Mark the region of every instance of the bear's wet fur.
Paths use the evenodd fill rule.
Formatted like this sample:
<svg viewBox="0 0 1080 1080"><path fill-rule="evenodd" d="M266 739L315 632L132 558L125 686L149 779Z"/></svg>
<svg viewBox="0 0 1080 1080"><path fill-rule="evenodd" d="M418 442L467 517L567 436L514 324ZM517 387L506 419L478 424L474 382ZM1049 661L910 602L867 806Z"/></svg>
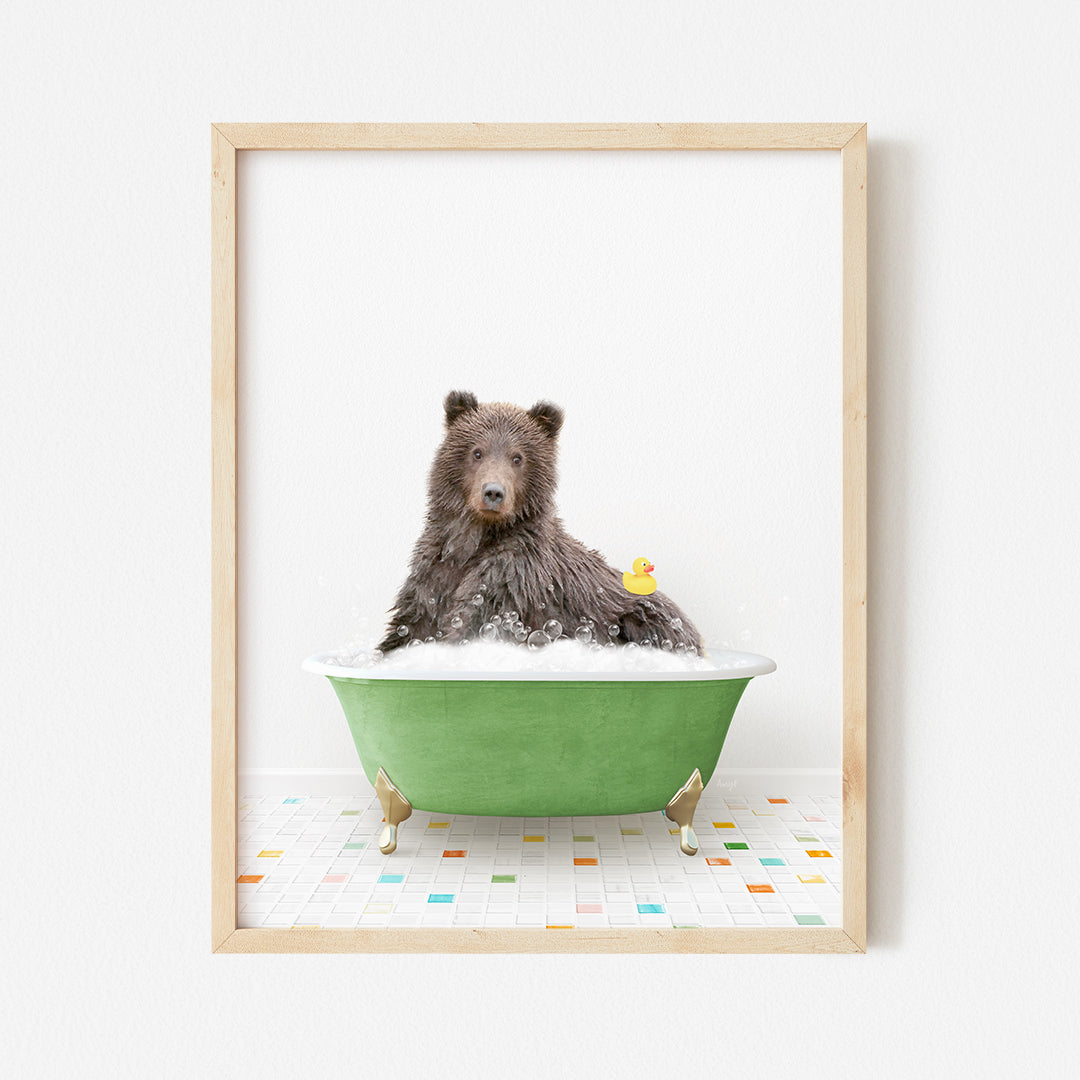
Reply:
<svg viewBox="0 0 1080 1080"><path fill-rule="evenodd" d="M472 393L452 390L444 400L446 431L429 473L427 520L412 554L409 576L399 591L385 637L379 646L384 652L432 637L447 644L478 636L481 626L498 614L514 611L526 627L539 630L551 618L562 624L564 636L572 636L582 621L592 619L596 641L661 645L665 640L702 651L701 637L690 620L673 601L658 590L647 596L632 595L623 586L622 573L607 564L601 554L568 535L556 513L557 442L564 418L562 408L543 400L526 410L508 403L480 403ZM618 637L612 637L607 627L618 625Z"/></svg>

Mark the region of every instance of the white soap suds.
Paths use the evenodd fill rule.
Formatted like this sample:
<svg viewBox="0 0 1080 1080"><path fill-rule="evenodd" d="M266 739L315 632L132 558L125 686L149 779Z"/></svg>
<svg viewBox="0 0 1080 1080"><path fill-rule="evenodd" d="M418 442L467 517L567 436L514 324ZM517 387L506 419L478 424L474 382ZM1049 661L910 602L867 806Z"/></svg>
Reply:
<svg viewBox="0 0 1080 1080"><path fill-rule="evenodd" d="M324 663L345 668L391 671L483 671L638 672L689 672L718 670L717 665L707 658L634 645L590 645L567 639L560 639L540 648L533 649L505 642L472 639L460 644L423 643L392 650L383 656L374 646L348 647L326 656Z"/></svg>

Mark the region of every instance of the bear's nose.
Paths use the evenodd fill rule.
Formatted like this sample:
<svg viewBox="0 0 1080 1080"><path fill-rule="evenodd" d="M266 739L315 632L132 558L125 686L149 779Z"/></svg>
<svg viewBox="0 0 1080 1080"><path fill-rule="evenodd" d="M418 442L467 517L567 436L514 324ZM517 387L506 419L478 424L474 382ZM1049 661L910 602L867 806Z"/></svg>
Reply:
<svg viewBox="0 0 1080 1080"><path fill-rule="evenodd" d="M484 485L482 492L483 501L491 508L498 508L505 498L505 491L501 486L493 483L489 483Z"/></svg>

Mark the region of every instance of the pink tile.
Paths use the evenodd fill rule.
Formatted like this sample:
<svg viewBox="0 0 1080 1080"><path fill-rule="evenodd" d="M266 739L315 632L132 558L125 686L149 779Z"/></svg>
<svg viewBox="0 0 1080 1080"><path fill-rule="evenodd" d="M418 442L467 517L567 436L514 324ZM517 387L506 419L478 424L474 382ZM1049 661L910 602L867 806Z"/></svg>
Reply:
<svg viewBox="0 0 1080 1080"><path fill-rule="evenodd" d="M338 875L326 875L322 880L323 883L344 883L347 879L347 875L340 874Z"/></svg>
<svg viewBox="0 0 1080 1080"><path fill-rule="evenodd" d="M577 913L602 913L603 909L602 905L597 903L578 903L576 906Z"/></svg>

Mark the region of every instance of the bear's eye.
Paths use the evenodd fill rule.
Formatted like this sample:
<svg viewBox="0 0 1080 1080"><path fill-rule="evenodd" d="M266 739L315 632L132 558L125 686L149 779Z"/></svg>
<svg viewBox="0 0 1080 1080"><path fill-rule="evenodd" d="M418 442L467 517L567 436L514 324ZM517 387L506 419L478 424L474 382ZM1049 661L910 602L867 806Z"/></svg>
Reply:
<svg viewBox="0 0 1080 1080"><path fill-rule="evenodd" d="M481 449L476 449L472 452L475 459L479 460L483 457Z"/></svg>
<svg viewBox="0 0 1080 1080"><path fill-rule="evenodd" d="M512 463L516 466L521 464L522 460L522 456L519 454L515 454L512 458Z"/></svg>

